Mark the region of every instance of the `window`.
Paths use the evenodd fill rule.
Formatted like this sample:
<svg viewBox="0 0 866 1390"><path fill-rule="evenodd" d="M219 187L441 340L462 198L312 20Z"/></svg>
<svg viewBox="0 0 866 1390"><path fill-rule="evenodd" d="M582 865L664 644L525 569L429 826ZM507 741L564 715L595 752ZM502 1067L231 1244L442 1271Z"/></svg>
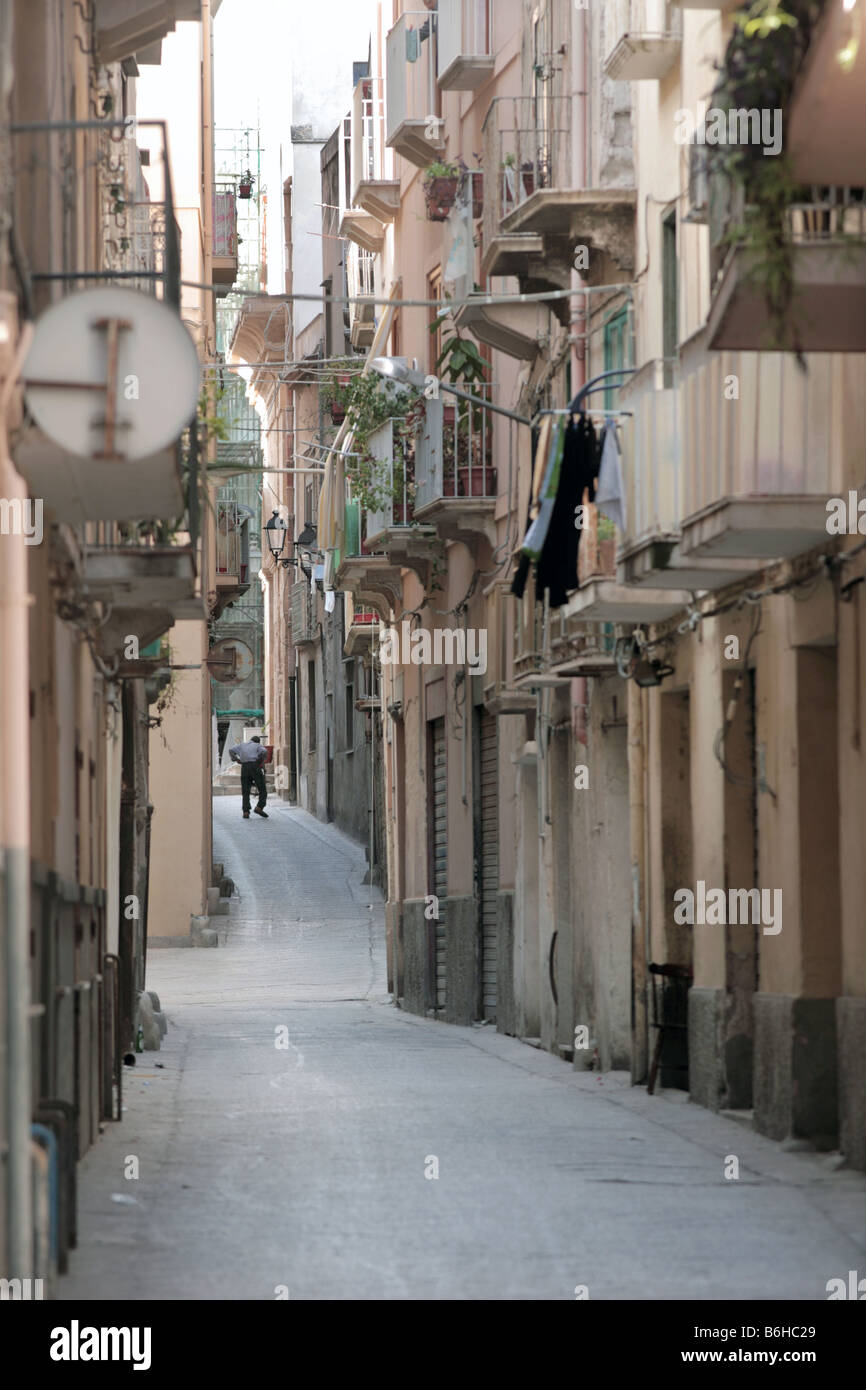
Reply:
<svg viewBox="0 0 866 1390"><path fill-rule="evenodd" d="M673 387L675 362L678 348L678 307L676 210L672 209L662 220L662 353L664 360L664 387Z"/></svg>
<svg viewBox="0 0 866 1390"><path fill-rule="evenodd" d="M604 371L610 371L629 366L628 313L627 309L620 309L604 325ZM615 409L617 387L622 384L624 378L611 378L612 384L605 389L604 398L605 410Z"/></svg>
<svg viewBox="0 0 866 1390"><path fill-rule="evenodd" d="M443 285L442 269L439 265L427 278L427 296L429 300L441 301ZM442 333L440 325L435 332L429 332L430 345L429 372L434 373L438 372L437 364L442 348ZM428 325L431 329L440 311L431 303L428 307Z"/></svg>
<svg viewBox="0 0 866 1390"><path fill-rule="evenodd" d="M316 674L315 659L308 659L307 666L308 720L309 724L308 743L308 751L312 752L316 750L317 732Z"/></svg>
<svg viewBox="0 0 866 1390"><path fill-rule="evenodd" d="M320 487L320 481L317 479L305 485L305 501L304 524L308 522L316 527L318 520L318 502Z"/></svg>

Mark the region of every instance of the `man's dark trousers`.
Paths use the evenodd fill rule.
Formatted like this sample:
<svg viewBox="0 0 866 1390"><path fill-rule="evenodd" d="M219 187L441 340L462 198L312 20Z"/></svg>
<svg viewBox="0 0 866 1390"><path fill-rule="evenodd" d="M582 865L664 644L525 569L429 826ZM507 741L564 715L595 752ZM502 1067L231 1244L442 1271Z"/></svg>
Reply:
<svg viewBox="0 0 866 1390"><path fill-rule="evenodd" d="M266 779L263 764L259 762L255 763L250 761L241 763L242 811L248 814L250 810L250 788L254 785L258 793L258 809L264 809L267 797Z"/></svg>

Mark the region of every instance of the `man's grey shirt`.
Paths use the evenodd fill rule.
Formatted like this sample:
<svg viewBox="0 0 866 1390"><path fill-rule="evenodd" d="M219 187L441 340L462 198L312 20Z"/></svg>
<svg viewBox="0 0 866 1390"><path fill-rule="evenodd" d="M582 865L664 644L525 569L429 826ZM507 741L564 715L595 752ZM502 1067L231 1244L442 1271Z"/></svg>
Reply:
<svg viewBox="0 0 866 1390"><path fill-rule="evenodd" d="M230 756L240 763L256 763L264 759L267 755L265 747L259 743L248 741L233 746L230 750Z"/></svg>

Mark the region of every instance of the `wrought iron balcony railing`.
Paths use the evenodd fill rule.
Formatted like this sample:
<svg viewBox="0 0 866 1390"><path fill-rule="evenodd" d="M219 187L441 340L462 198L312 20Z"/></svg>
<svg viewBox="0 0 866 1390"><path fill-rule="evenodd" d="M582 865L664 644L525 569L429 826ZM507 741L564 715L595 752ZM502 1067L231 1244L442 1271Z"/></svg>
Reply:
<svg viewBox="0 0 866 1390"><path fill-rule="evenodd" d="M43 303L57 296L40 292L44 287L62 285L67 291L101 283L115 283L146 291L180 308L180 233L175 214L165 121L128 119L117 121L28 122L10 125L17 233L32 259L30 277ZM92 179L81 176L88 169L96 170L97 204L92 204ZM97 236L93 238L93 220L98 222Z"/></svg>
<svg viewBox="0 0 866 1390"><path fill-rule="evenodd" d="M498 491L497 470L493 460L493 421L488 410L443 393L439 397L427 401L424 425L417 439L415 457L415 511L420 517L428 506L447 499L495 499ZM474 385L472 393L483 399L494 400L493 384Z"/></svg>
<svg viewBox="0 0 866 1390"><path fill-rule="evenodd" d="M483 230L485 247L499 234L504 220L539 189L571 188L573 182L571 166L571 98L552 97L500 97L492 101L483 125L484 189Z"/></svg>

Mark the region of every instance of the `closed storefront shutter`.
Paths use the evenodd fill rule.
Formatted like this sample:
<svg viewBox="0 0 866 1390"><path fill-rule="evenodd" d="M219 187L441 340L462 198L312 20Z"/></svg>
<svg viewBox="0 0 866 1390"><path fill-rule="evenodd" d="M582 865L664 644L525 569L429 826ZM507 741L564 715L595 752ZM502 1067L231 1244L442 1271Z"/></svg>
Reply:
<svg viewBox="0 0 866 1390"><path fill-rule="evenodd" d="M497 1004L497 900L499 885L498 813L498 748L496 715L484 711L481 721L481 895L482 963L482 1001L484 1018L495 1021Z"/></svg>
<svg viewBox="0 0 866 1390"><path fill-rule="evenodd" d="M444 717L431 722L433 775L432 780L432 833L433 891L440 903L439 916L435 923L435 1001L437 1009L444 1009L446 1001L446 967L444 915L442 905L447 894L447 788L445 724Z"/></svg>

